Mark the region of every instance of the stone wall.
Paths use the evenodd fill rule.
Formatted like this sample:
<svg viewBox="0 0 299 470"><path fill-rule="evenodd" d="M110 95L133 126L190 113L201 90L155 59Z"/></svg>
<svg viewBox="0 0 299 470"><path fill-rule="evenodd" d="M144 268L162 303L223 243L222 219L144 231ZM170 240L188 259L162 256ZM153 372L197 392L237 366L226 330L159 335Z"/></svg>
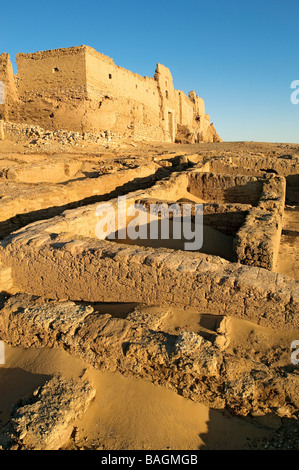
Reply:
<svg viewBox="0 0 299 470"><path fill-rule="evenodd" d="M171 304L186 307L191 306L205 313L230 315L250 320L262 325L283 328L299 328L297 314L299 303L298 282L256 266L245 266L239 263L231 263L219 257L195 252L185 252L162 248L157 249L119 244L96 238L95 229L97 221L96 210L98 203L64 212L50 220L36 222L16 232L1 242L0 259L6 284L1 287L9 292L25 292L48 298L95 302L133 302L151 305ZM176 174L169 179L160 182L148 190L139 190L128 195L128 203L144 198L157 198L176 201L185 193L192 171ZM284 194L281 194L284 178L272 177L265 183L258 205L250 210L243 227L248 223L248 218L259 211L260 216L266 213L274 219L280 216ZM259 248L263 245L269 227L260 219L257 225L253 225L249 238L258 255L257 264L263 261L263 256L273 253L276 245L265 246L261 260ZM262 229L263 233L260 237L257 231ZM280 228L275 226L278 236ZM116 199L110 203L118 203Z"/></svg>
<svg viewBox="0 0 299 470"><path fill-rule="evenodd" d="M271 348L261 354L255 348L259 341L267 338L267 328L258 336L254 335L255 342L250 351L241 343L238 348L228 348L231 325L235 323L235 319L224 316L215 328L215 334L207 339L201 334L185 330L169 333L165 327L169 317L173 315L172 307L137 306L124 318L118 318L95 311L91 305L79 305L73 302L46 301L36 296L16 295L3 302L0 311L0 338L15 347L32 348L57 348L67 350L72 356L80 358L97 369L108 372L118 372L127 377L133 376L173 390L184 397L216 409L228 408L236 415L246 416L251 412L253 416L272 415L288 418L295 416L298 409L298 375L289 366L289 344L288 333L279 331L279 347L275 352ZM39 436L39 445L51 441L55 433L57 423L65 429L73 417L70 408L82 393L82 382L86 383L87 371L83 376L77 377L76 382L68 382L58 396L50 385L58 379L53 379L34 393L34 404L43 395L38 407L19 404L13 407L8 436L12 439L12 427L20 444L25 445L33 435ZM74 410L75 414L88 404L92 388L85 385L81 405L78 401ZM40 426L48 427L48 440L40 439ZM242 322L242 327L251 327L255 332L253 323ZM19 429L20 417L23 424ZM6 445L10 440L5 438Z"/></svg>
<svg viewBox="0 0 299 470"><path fill-rule="evenodd" d="M278 254L283 221L283 217L286 191L286 182L285 178L272 175L264 185L262 193L257 207L252 208L249 212L242 227L238 231L234 240L234 249L236 261L248 265L260 266L272 270L275 266Z"/></svg>
<svg viewBox="0 0 299 470"><path fill-rule="evenodd" d="M245 219L252 207L251 205L239 204L219 204L215 203L213 204L203 204L203 224L210 226L226 234L231 235L235 235L245 221Z"/></svg>
<svg viewBox="0 0 299 470"><path fill-rule="evenodd" d="M2 75L13 90L12 98L6 105L6 116L13 122L36 124L46 129L54 130L62 129L79 132L95 132L108 131L121 134L125 140L129 136L152 141L175 141L177 133L177 124L187 126L193 136L197 131L202 141L221 140L210 122L209 116L205 113L203 100L192 92L189 98L182 92L177 92L173 86L171 73L167 67L157 63L154 78L140 76L114 64L112 59L87 46L81 46L27 54L21 53L17 55L18 74L13 78L11 63L7 54L0 55L0 80Z"/></svg>
<svg viewBox="0 0 299 470"><path fill-rule="evenodd" d="M4 85L4 95L5 103L0 104L0 120L5 119L17 119L17 116L15 107L18 100L18 97L16 85L13 73L13 70L9 55L5 53L0 55L0 80Z"/></svg>
<svg viewBox="0 0 299 470"><path fill-rule="evenodd" d="M86 239L61 233L60 235L54 234L48 221L28 228L1 242L0 256L4 269L11 268L11 278L2 288L10 293L25 292L51 299L67 299L92 302L133 302L151 305L173 304L178 306L198 308L199 312L220 315L225 314L252 321L262 325L285 329L292 328L298 330L299 326L297 313L299 305L298 282L261 268L247 266L231 263L215 256L210 256L199 253L177 252L166 249L154 249L120 245L114 242Z"/></svg>
<svg viewBox="0 0 299 470"><path fill-rule="evenodd" d="M188 189L190 193L208 202L219 202L242 203L254 205L258 202L263 186L263 178L258 178L250 176L237 175L233 176L224 174L211 173L191 172L189 176L189 182Z"/></svg>

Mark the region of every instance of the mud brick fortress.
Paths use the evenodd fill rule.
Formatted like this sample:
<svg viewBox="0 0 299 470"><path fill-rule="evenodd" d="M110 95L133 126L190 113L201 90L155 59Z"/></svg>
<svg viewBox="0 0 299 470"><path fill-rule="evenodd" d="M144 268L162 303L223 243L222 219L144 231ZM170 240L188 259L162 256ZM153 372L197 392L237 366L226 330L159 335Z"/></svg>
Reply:
<svg viewBox="0 0 299 470"><path fill-rule="evenodd" d="M182 91L174 90L172 77L168 68L158 63L153 78L141 76L116 65L112 59L85 45L78 47L74 47L27 54L21 53L17 54L17 75L14 74L8 53L0 54L0 80L4 83L6 92L5 105L0 105L0 117L11 122L37 124L45 129L54 130L62 129L80 132L104 132L122 136L124 140L129 139L168 142L190 142L199 141L216 142L221 140L205 111L204 101L192 90L188 96Z"/></svg>

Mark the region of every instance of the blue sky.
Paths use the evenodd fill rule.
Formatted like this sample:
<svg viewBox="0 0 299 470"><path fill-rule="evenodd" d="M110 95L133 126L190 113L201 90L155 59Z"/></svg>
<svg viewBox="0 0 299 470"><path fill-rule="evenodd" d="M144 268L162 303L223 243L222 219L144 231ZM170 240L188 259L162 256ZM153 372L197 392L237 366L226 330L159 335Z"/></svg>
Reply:
<svg viewBox="0 0 299 470"><path fill-rule="evenodd" d="M30 52L86 44L113 58L116 64L144 76L153 76L156 64L161 63L169 67L173 77L174 87L187 93L193 90L205 100L206 110L223 140L230 141L236 140L280 142L299 142L299 106L291 103L291 82L299 79L299 0L253 0L249 1L221 0L208 1L196 0L135 0L61 1L53 0L48 3L34 0L22 1L1 4L0 52L8 52L14 62L16 52Z"/></svg>

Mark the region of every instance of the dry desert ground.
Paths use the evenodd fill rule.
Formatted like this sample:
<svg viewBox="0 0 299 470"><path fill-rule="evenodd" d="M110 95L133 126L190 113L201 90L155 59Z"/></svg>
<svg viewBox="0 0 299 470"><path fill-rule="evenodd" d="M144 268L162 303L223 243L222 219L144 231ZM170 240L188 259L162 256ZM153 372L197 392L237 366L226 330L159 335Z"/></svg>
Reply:
<svg viewBox="0 0 299 470"><path fill-rule="evenodd" d="M299 145L250 142L213 142L193 144L165 143L97 143L82 137L45 136L33 127L23 140L11 136L0 142L0 281L1 285L0 338L5 344L5 361L0 367L0 444L3 449L185 449L298 449L299 372L291 358L293 341L299 340L298 306L299 302ZM184 251L184 239L100 239L96 236L97 206L108 202L115 208L119 196L126 196L127 205L141 203L147 209L151 203L190 205L193 219L196 204L203 204L203 247L198 251Z"/></svg>

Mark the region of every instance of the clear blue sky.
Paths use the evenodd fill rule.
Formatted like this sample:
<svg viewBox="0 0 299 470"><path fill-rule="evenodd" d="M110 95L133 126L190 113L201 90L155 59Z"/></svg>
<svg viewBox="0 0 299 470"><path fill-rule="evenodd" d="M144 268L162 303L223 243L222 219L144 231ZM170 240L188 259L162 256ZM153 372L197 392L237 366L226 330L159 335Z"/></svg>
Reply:
<svg viewBox="0 0 299 470"><path fill-rule="evenodd" d="M249 1L223 0L150 0L99 0L95 1L67 0L45 2L33 0L1 3L0 52L8 52L14 62L16 52L30 52L86 44L113 58L116 64L144 76L153 76L157 61L169 67L173 75L174 87L187 93L193 89L205 100L206 110L223 140L248 140L280 142L299 142L299 105L290 104L291 82L299 79L299 0L253 0Z"/></svg>

